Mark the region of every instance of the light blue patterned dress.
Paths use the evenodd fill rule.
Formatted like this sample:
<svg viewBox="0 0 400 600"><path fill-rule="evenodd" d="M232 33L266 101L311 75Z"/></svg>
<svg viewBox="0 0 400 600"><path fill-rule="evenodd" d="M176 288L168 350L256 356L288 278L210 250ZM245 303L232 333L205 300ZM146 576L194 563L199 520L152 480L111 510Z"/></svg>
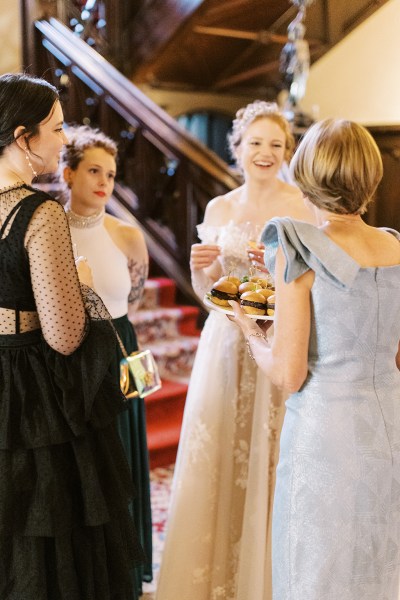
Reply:
<svg viewBox="0 0 400 600"><path fill-rule="evenodd" d="M400 266L363 268L319 229L311 225L284 218L271 220L261 237L266 246L266 265L273 272L278 244L282 247L286 260L285 281L289 283L311 268L316 274L311 293L311 329L308 362L309 375L300 391L290 396L282 432L273 517L273 600L399 600L400 494L400 374L394 362L400 336ZM400 234L393 230L388 230L400 240Z"/></svg>

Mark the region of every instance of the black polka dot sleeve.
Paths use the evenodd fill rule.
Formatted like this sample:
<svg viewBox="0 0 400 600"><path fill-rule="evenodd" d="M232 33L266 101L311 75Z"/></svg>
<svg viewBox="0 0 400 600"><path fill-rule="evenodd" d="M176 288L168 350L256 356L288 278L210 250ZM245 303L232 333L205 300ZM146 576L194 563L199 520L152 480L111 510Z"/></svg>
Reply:
<svg viewBox="0 0 400 600"><path fill-rule="evenodd" d="M25 244L29 258L32 286L41 327L45 340L55 350L65 355L69 355L77 349L85 336L87 325L86 315L76 268L74 260L68 223L64 210L61 205L53 201L47 201L40 205L33 215L26 233Z"/></svg>

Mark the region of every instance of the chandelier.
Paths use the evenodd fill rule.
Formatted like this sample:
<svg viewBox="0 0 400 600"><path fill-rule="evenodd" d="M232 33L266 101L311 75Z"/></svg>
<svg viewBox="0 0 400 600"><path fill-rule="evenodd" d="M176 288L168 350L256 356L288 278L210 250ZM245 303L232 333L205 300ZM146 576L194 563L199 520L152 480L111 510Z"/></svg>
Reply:
<svg viewBox="0 0 400 600"><path fill-rule="evenodd" d="M292 4L298 7L298 11L296 17L289 24L287 29L288 35L288 41L284 46L281 52L280 59L280 71L283 75L284 88L288 91L288 103L293 108L298 107L300 101L305 94L310 64L310 54L308 41L304 38L306 29L304 23L306 12L306 8L314 2L314 0L289 0Z"/></svg>

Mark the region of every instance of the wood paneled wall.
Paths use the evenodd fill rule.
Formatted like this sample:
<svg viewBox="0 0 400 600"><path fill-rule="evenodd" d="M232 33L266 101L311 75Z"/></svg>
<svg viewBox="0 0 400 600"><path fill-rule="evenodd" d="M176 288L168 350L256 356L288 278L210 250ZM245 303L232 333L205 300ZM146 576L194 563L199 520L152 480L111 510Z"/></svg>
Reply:
<svg viewBox="0 0 400 600"><path fill-rule="evenodd" d="M370 225L392 227L400 232L400 126L377 126L368 128L378 145L382 155L384 170L384 175L381 183L378 188L376 199L371 205L366 216L366 220Z"/></svg>

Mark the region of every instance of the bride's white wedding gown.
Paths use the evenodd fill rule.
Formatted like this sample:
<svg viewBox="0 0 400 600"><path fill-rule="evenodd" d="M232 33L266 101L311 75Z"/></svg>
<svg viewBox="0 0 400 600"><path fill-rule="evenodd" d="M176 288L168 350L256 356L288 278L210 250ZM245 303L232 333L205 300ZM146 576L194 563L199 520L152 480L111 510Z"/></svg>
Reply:
<svg viewBox="0 0 400 600"><path fill-rule="evenodd" d="M156 598L162 600L271 600L271 511L280 429L282 424L285 398L254 365L247 353L241 331L221 313L211 312L203 329L189 387L174 478L167 533ZM225 228L199 226L199 237L206 243L218 243L222 250L221 262L224 273L241 276L248 272L249 264L245 250L248 239L248 224L237 225L231 222Z"/></svg>

